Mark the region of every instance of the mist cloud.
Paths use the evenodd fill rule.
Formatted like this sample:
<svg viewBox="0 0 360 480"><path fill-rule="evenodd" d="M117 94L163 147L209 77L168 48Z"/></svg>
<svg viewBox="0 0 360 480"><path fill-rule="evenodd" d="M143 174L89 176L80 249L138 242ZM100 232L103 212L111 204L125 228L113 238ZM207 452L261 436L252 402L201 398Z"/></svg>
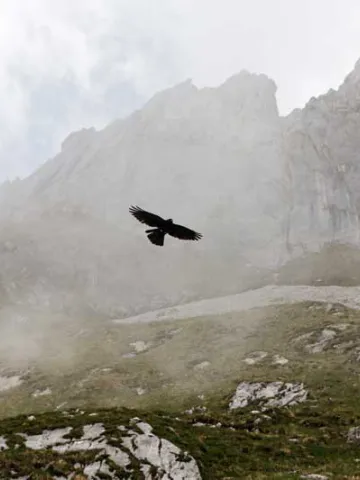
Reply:
<svg viewBox="0 0 360 480"><path fill-rule="evenodd" d="M237 0L207 1L173 0L149 2L142 0L65 0L61 3L44 0L17 2L2 0L0 4L0 95L2 108L0 114L0 180L29 174L35 167L57 152L61 141L70 131L92 126L99 128L141 106L153 93L190 77L198 86L215 85L244 68L257 73L263 72L274 78L279 87L278 96L280 111L285 114L294 107L301 106L312 96L338 86L360 56L360 32L358 25L360 6L356 0L346 0L342 2L279 0L272 2L265 0L241 1Z"/></svg>

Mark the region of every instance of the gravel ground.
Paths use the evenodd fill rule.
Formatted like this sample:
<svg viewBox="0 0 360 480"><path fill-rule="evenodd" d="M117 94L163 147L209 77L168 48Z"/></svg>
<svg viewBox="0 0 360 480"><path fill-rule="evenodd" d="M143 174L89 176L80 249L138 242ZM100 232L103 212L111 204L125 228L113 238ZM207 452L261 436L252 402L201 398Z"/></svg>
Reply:
<svg viewBox="0 0 360 480"><path fill-rule="evenodd" d="M157 321L195 317L227 313L247 310L257 307L262 307L274 304L282 304L295 303L305 301L317 301L331 303L339 303L351 308L360 309L360 287L322 286L309 286L305 285L293 286L282 286L270 285L259 289L244 292L240 294L195 302L180 306L162 309L131 317L113 320L114 323L147 323Z"/></svg>

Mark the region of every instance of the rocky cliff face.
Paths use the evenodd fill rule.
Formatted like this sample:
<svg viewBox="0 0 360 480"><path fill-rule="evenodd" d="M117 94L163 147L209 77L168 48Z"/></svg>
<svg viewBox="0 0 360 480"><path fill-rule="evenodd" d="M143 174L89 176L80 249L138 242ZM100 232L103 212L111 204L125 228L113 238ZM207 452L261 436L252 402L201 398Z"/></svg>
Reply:
<svg viewBox="0 0 360 480"><path fill-rule="evenodd" d="M201 221L202 216L222 204L225 197L241 206L239 187L248 189L254 197L254 184L274 168L277 158L276 140L280 132L280 125L275 96L275 83L262 74L258 76L243 72L228 80L218 88L198 89L188 81L154 96L142 110L136 112L124 121L116 122L100 132L85 130L70 135L63 143L61 153L21 183L21 192L26 199L20 202L23 216L30 211L43 212L45 201L47 210L65 202L68 207L80 206L93 215L113 221L132 223L129 216L123 216L129 202L146 203L150 207L167 210L174 215L183 215L190 220ZM20 196L17 191L5 210L9 212ZM183 198L184 204L178 201Z"/></svg>
<svg viewBox="0 0 360 480"><path fill-rule="evenodd" d="M254 75L244 71L230 78L217 88L198 89L189 80L157 94L141 109L126 119L116 121L100 132L91 129L73 133L63 142L61 152L27 179L3 186L0 192L2 236L0 244L0 264L4 297L12 302L31 298L34 305L42 305L45 301L59 305L84 304L92 311L118 315L136 307L139 311L209 296L231 293L256 284L259 266L273 267L309 248L317 248L324 242L336 239L357 241L360 201L358 193L359 169L357 164L360 94L360 65L356 66L341 87L309 102L303 110L297 110L284 119L279 116L275 97L277 85L265 75ZM194 228L205 235L196 246L169 239L164 249L155 248L147 242L142 228L128 213L129 204L136 204Z"/></svg>
<svg viewBox="0 0 360 480"><path fill-rule="evenodd" d="M359 231L360 198L359 194L360 166L359 160L360 144L359 130L360 126L360 61L337 91L331 90L326 94L310 100L303 110L297 110L284 120L283 165L283 193L287 199L288 206L284 219L284 232L288 249L301 245L305 246L314 243L318 245L325 241L342 240L358 243Z"/></svg>
<svg viewBox="0 0 360 480"><path fill-rule="evenodd" d="M92 310L118 315L132 307L142 310L214 295L242 290L244 280L252 285L252 272L248 272L251 257L261 263L259 254L279 230L278 222L266 213L276 205L271 182L281 174L278 161L281 126L276 103L274 82L265 76L241 72L217 88L198 89L188 81L155 95L142 110L135 112L125 120L115 122L99 133L92 129L71 134L63 143L61 152L26 179L4 187L1 198L2 240L0 258L5 294L13 303L21 292L21 302L30 300L36 305L47 302L74 306L79 298ZM155 248L148 243L142 228L128 213L129 204L136 204L196 229L205 235L199 244L188 244L169 239L164 249Z"/></svg>

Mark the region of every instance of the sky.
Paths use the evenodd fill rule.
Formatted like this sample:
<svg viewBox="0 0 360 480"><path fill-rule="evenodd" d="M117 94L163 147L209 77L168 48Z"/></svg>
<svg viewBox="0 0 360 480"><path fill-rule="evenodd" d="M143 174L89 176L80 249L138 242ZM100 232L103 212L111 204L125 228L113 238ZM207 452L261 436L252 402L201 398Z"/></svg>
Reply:
<svg viewBox="0 0 360 480"><path fill-rule="evenodd" d="M6 0L0 0L0 181L26 176L58 152L65 137L72 131L93 126L98 129L140 107L156 92L191 78L197 87L216 86L243 69L256 73L264 73L275 80L278 88L277 97L280 113L285 115L294 108L303 106L311 98L339 86L360 57L360 0L188 0Z"/></svg>

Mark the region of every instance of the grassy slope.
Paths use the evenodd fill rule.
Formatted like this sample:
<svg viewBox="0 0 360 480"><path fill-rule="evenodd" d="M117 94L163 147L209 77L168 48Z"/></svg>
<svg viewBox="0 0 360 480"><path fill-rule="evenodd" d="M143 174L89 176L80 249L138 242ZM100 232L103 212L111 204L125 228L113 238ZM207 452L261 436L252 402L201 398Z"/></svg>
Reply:
<svg viewBox="0 0 360 480"><path fill-rule="evenodd" d="M258 378L273 379L304 379L310 374L318 383L318 371L320 361L322 376L326 370L334 376L339 368L341 375L346 354L340 353L310 355L302 349L297 349L291 342L292 338L335 322L349 322L355 325L337 336L335 342L341 343L358 334L359 313L346 310L326 313L325 308L318 310L304 304L297 306L277 306L212 317L180 320L138 325L120 325L108 324L83 336L71 336L56 345L57 337L41 359L28 373L22 386L1 394L0 415L5 416L53 409L63 404L68 408L81 406L95 408L121 406L140 408L181 408L189 406L199 394L212 395L217 391L231 391L241 379L249 380ZM266 350L270 355L260 365L250 367L243 361L247 354L255 350ZM142 340L149 346L147 350L128 359L121 356L135 351L130 343ZM290 360L286 366L273 366L269 360L272 354L281 354ZM31 393L50 387L53 395L34 398ZM196 367L204 362L210 362L204 369ZM143 388L146 392L139 396L136 388ZM338 315L343 315L346 320L342 320Z"/></svg>
<svg viewBox="0 0 360 480"><path fill-rule="evenodd" d="M317 303L255 309L250 312L210 318L136 326L111 327L104 336L110 341L97 342L90 348L89 340L78 350L79 370L71 374L60 369L56 378L52 377L54 364L48 363L48 374L36 372L22 387L2 395L2 415L50 408L67 398L68 404L98 408L96 422L103 420L109 429L116 423L127 422L134 414L155 426L155 432L187 450L197 459L205 479L237 478L246 479L276 478L287 479L300 478L300 473L315 473L332 474L332 479L356 478L360 473L360 449L346 442L346 434L351 426L360 425L360 364L356 359L356 348L360 343L360 313L340 306L329 307ZM250 413L254 406L244 411L229 412L226 407L237 383L243 380L270 380L303 381L310 392L308 401L300 406L269 412L270 419L255 426L256 415ZM66 473L82 454L73 454L61 460L49 451L30 453L21 448L0 453L0 471L8 473L10 467L23 474L38 470L40 479L46 478L43 468L48 465ZM77 414L70 420L57 411L38 415L36 422L29 422L25 416L5 419L0 423L0 434L21 432L38 433L44 428L93 423L95 418ZM314 333L313 343L324 327L343 323L350 324L326 345L324 352L311 354L306 351L306 341L295 341L301 334ZM121 354L129 351L128 343L139 339L153 342L153 347L134 358L122 359ZM106 365L114 371L91 378L86 387L70 388L100 362ZM52 380L56 401L45 397L29 400L30 389L48 386ZM254 350L268 351L268 357L256 365L248 365L242 360ZM131 412L123 409L98 410L100 404L130 406L134 399L137 410ZM183 407L192 405L207 405L207 413L183 414ZM281 354L290 361L282 366L271 365L272 354ZM140 384L150 392L140 397L133 393L131 386ZM192 427L191 423L197 421L212 425L221 422L222 428ZM193 364L208 360L211 366L196 373ZM200 393L205 394L204 401L196 397ZM342 343L343 349L333 348Z"/></svg>

